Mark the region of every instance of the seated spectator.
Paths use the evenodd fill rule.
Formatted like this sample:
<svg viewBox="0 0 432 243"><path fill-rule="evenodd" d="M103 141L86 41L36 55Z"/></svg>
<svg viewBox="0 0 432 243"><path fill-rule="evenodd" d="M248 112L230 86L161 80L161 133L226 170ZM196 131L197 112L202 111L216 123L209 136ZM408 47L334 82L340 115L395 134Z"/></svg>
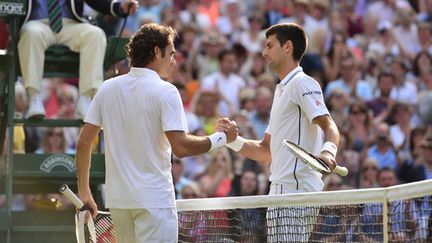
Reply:
<svg viewBox="0 0 432 243"><path fill-rule="evenodd" d="M75 154L75 150L68 148L68 145L66 141L65 136L63 129L64 128L56 127L51 127L46 129L42 138L42 144L41 144L39 149L34 152L37 154L53 154L58 153Z"/></svg>
<svg viewBox="0 0 432 243"><path fill-rule="evenodd" d="M323 179L324 185L323 191L331 191L342 190L344 185L343 186L343 181L341 177L338 174L332 173L328 175Z"/></svg>
<svg viewBox="0 0 432 243"><path fill-rule="evenodd" d="M256 91L255 100L254 98L255 109L249 113L249 120L253 128L256 133L258 139L262 139L264 137L265 131L269 123L270 115L273 99L273 92L266 87L259 87Z"/></svg>
<svg viewBox="0 0 432 243"><path fill-rule="evenodd" d="M206 91L197 91L192 99L190 107L190 111L194 113L198 118L200 122L200 127L202 127L206 134L209 135L215 132L215 123L219 116L220 117L218 106L219 101L219 97L216 92Z"/></svg>
<svg viewBox="0 0 432 243"><path fill-rule="evenodd" d="M327 98L326 101L327 106L329 110L330 114L338 127L340 131L341 130L345 127L347 122L348 122L348 108L349 102L350 104L349 97L340 89L334 89Z"/></svg>
<svg viewBox="0 0 432 243"><path fill-rule="evenodd" d="M216 26L220 33L226 36L232 35L236 33L239 33L249 28L247 17L242 14L240 10L239 2L236 0L226 0L221 2L225 3L224 4L223 13L216 21Z"/></svg>
<svg viewBox="0 0 432 243"><path fill-rule="evenodd" d="M414 162L410 162L404 166L403 177L410 182L423 180L432 179L432 136L428 134L427 136L420 141L420 149L421 147L420 158ZM402 176L402 171L400 173Z"/></svg>
<svg viewBox="0 0 432 243"><path fill-rule="evenodd" d="M219 104L219 108L220 114L224 116L228 116L235 113L235 112L239 111L240 103L239 95L241 90L246 86L245 80L234 72L236 69L237 61L237 57L233 50L224 50L219 53L218 59L219 63L219 70L207 76L202 80L201 85L201 90L206 91L216 92L220 98Z"/></svg>
<svg viewBox="0 0 432 243"><path fill-rule="evenodd" d="M78 117L83 118L86 113L92 97L102 82L103 78L103 66L106 44L106 40L104 32L100 28L85 22L82 13L84 1L51 1L58 4L49 5L47 1L33 1L33 4L28 4L27 15L21 30L18 45L18 51L20 64L25 86L27 90L30 100L30 106L27 114L29 118L42 118L46 115L41 94L41 83L43 75L44 53L47 48L54 44L64 44L74 51L80 52L80 98L77 105L77 109ZM137 7L137 2L134 0L129 0L121 2L111 1L100 1L89 1L90 5L102 13L115 15L125 17L128 13L133 13Z"/></svg>
<svg viewBox="0 0 432 243"><path fill-rule="evenodd" d="M406 60L402 58L398 57L394 57L391 61L390 66L390 70L395 76L395 82L391 92L390 97L395 101L407 103L414 106L417 102L418 93L416 85L408 78L407 73L407 67Z"/></svg>
<svg viewBox="0 0 432 243"><path fill-rule="evenodd" d="M392 143L390 139L390 135L389 126L385 123L381 123L376 126L375 139L375 143L368 150L368 156L377 159L378 163L378 168L388 167L394 170L398 170L398 165L396 153L393 147L392 148Z"/></svg>
<svg viewBox="0 0 432 243"><path fill-rule="evenodd" d="M374 188L378 187L378 183L377 179L378 173L378 162L375 158L369 157L365 159L365 160L362 164L361 168L360 177L360 184L359 188Z"/></svg>
<svg viewBox="0 0 432 243"><path fill-rule="evenodd" d="M240 32L237 32L232 35L232 43L239 43L247 49L248 55L252 56L254 53L258 53L262 51L262 48L265 42L265 35L262 30L263 22L263 17L260 11L249 14L248 18L249 28L244 30Z"/></svg>
<svg viewBox="0 0 432 243"><path fill-rule="evenodd" d="M206 171L198 180L204 193L206 197L227 197L231 189L231 183L233 178L232 163L230 155L228 149L223 147L216 150L211 153L211 158L208 167Z"/></svg>
<svg viewBox="0 0 432 243"><path fill-rule="evenodd" d="M348 145L347 147L360 153L364 152L367 148L372 137L372 126L369 111L364 103L359 102L353 103L349 106L348 116L348 120L343 130L347 133L348 139L347 138Z"/></svg>
<svg viewBox="0 0 432 243"><path fill-rule="evenodd" d="M374 124L377 124L386 120L389 115L392 108L394 102L390 97L391 91L394 85L395 81L395 77L392 73L388 72L381 72L378 76L378 82L379 96L373 99L366 102L366 104L373 113L374 120Z"/></svg>
<svg viewBox="0 0 432 243"><path fill-rule="evenodd" d="M341 78L330 82L327 86L325 90L325 97L328 97L334 89L338 88L344 91L346 95L348 95L354 101L366 101L372 99L372 90L368 83L364 80L360 80L358 74L359 69L358 65L355 60L353 56L347 56L349 57L342 58L340 62Z"/></svg>
<svg viewBox="0 0 432 243"><path fill-rule="evenodd" d="M192 61L192 71L197 73L198 79L201 80L206 76L212 73L217 71L219 68L218 55L221 50L227 45L228 41L225 37L217 32L213 31L210 31L202 35L200 45L191 55ZM216 1L210 1L213 2L218 2Z"/></svg>
<svg viewBox="0 0 432 243"><path fill-rule="evenodd" d="M248 169L247 169L242 172L242 173L237 181L233 181L232 189L230 193L228 194L231 196L247 196L258 195L259 186L258 175L256 171Z"/></svg>
<svg viewBox="0 0 432 243"><path fill-rule="evenodd" d="M400 45L394 37L393 32L393 27L391 21L380 21L377 25L377 32L379 33L378 38L370 42L367 48L367 52L371 52L377 54L378 59L382 60L386 57L391 56L403 56L403 50Z"/></svg>
<svg viewBox="0 0 432 243"><path fill-rule="evenodd" d="M409 144L408 139L412 129L415 125L411 123L411 118L412 112L411 108L407 103L398 102L393 105L391 113L392 119L396 123L390 126L390 137L394 147L396 151L400 151L408 148Z"/></svg>
<svg viewBox="0 0 432 243"><path fill-rule="evenodd" d="M254 110L255 106L254 100L256 95L256 93L255 89L250 88L246 88L241 91L239 96L240 100L240 108L241 110L245 110L246 112L250 112Z"/></svg>
<svg viewBox="0 0 432 243"><path fill-rule="evenodd" d="M418 28L418 33L419 45L417 46L417 50L418 52L422 51L426 51L430 55L432 55L432 22L430 21L428 22L418 22L417 26Z"/></svg>
<svg viewBox="0 0 432 243"><path fill-rule="evenodd" d="M353 55L347 44L347 34L340 30L333 32L332 36L327 35L327 38L331 38L330 41L330 45L326 54L322 56L322 60L324 71L324 79L327 83L333 80L335 80L340 76L341 72L341 66L340 64L341 60L347 57L353 56Z"/></svg>

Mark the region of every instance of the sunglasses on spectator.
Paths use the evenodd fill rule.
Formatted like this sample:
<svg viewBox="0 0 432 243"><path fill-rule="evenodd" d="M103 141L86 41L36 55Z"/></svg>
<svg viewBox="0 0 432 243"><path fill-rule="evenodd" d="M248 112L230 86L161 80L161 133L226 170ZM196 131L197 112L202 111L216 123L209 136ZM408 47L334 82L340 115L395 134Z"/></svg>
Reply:
<svg viewBox="0 0 432 243"><path fill-rule="evenodd" d="M366 112L362 110L354 110L350 112L352 113L351 114L355 115L359 114L363 114Z"/></svg>

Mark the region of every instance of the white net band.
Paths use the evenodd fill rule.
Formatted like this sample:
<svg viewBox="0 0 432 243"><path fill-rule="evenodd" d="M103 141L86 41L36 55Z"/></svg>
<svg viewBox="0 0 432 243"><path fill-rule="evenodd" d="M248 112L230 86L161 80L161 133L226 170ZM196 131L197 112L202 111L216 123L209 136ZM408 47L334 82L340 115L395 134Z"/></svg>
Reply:
<svg viewBox="0 0 432 243"><path fill-rule="evenodd" d="M432 180L419 182L386 188L310 193L245 197L178 200L177 204L179 224L179 242L186 242L410 242L428 242L432 237ZM94 226L104 235L105 228L112 232L112 222L107 220L108 226L98 226L97 219Z"/></svg>

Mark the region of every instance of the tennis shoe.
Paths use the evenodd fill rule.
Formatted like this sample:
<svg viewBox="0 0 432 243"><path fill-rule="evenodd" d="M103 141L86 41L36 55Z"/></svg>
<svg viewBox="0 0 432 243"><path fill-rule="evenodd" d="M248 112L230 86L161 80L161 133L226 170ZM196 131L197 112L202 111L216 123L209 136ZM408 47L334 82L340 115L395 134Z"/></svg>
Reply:
<svg viewBox="0 0 432 243"><path fill-rule="evenodd" d="M30 119L42 119L46 116L45 109L43 104L43 100L42 95L38 94L34 96L30 103L30 105L27 114L27 118Z"/></svg>

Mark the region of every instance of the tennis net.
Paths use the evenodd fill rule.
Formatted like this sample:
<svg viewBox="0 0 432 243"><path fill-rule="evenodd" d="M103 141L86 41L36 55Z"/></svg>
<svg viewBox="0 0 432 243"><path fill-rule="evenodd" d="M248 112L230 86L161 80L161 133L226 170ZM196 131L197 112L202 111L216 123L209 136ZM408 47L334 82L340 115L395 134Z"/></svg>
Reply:
<svg viewBox="0 0 432 243"><path fill-rule="evenodd" d="M432 180L419 182L384 188L281 195L181 200L177 200L177 205L179 217L179 242L186 242L353 242L429 242L432 238Z"/></svg>
<svg viewBox="0 0 432 243"><path fill-rule="evenodd" d="M240 242L244 243L283 242L432 242L432 180L418 182L385 188L295 194L242 197L177 200L177 205L179 224L179 242ZM116 242L103 236L109 234L103 229L108 229L110 236L112 232L112 225L101 227L96 219L95 224L97 236L97 242Z"/></svg>

